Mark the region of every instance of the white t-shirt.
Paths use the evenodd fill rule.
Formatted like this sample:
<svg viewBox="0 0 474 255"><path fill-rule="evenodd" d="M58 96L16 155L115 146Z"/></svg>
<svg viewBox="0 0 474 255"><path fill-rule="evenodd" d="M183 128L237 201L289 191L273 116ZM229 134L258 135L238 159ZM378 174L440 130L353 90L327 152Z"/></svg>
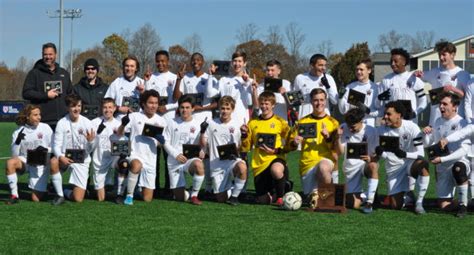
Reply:
<svg viewBox="0 0 474 255"><path fill-rule="evenodd" d="M122 75L113 81L110 85L104 97L105 98L109 97L114 99L117 106L122 106L124 96L125 97L133 97L138 99L140 94L138 90L136 89L137 85L144 83L144 80L137 76L131 81L127 80ZM120 119L125 115L121 113L117 115L117 119Z"/></svg>
<svg viewBox="0 0 474 255"><path fill-rule="evenodd" d="M154 90L158 92L161 97L168 97L167 103L165 106L168 111L161 116L168 120L172 120L175 116L175 111L178 107L178 103L173 99L173 92L177 77L174 73L168 71L164 73L155 72L151 75L150 80L146 81L145 86L145 90Z"/></svg>
<svg viewBox="0 0 474 255"><path fill-rule="evenodd" d="M51 149L53 137L53 132L49 125L43 123L39 123L36 127L28 125L20 126L13 132L12 136L11 153L12 157L16 156L26 163L27 157L27 150L33 150L40 146L44 147L51 153ZM18 146L15 143L19 133L23 130L25 137ZM42 172L45 166L41 165L37 166L27 165L27 169L35 169L39 171L37 172Z"/></svg>
<svg viewBox="0 0 474 255"><path fill-rule="evenodd" d="M231 120L227 123L222 123L220 119L216 117L216 119L209 121L209 125L206 131L203 135L207 138L209 151L210 163L210 169L213 171L225 170L235 161L231 160L220 160L218 151L217 146L233 143L239 148L241 143L241 137L240 126L237 121Z"/></svg>
<svg viewBox="0 0 474 255"><path fill-rule="evenodd" d="M288 113L287 111L288 109L286 101L284 97L281 93L274 93L276 101L276 103L275 107L273 111L274 113L282 118L286 121L288 121ZM291 91L291 85L289 81L283 79L282 82L282 87L287 91ZM257 88L258 95L259 95L264 91L264 87L262 82ZM261 111L259 111L259 114L261 114Z"/></svg>
<svg viewBox="0 0 474 255"><path fill-rule="evenodd" d="M372 155L375 151L375 148L378 144L377 136L377 132L375 128L369 125L363 124L362 128L359 132L355 133L351 133L346 123L342 123L341 128L343 129L343 133L341 138L341 142L344 147L344 161L343 165L344 171L349 172L358 169L363 165L365 165L365 161L358 159L347 159L347 143L356 143L367 142L368 147L368 155Z"/></svg>
<svg viewBox="0 0 474 255"><path fill-rule="evenodd" d="M93 169L98 170L103 170L107 168L111 168L113 162L117 157L111 155L111 140L117 140L120 138L114 134L115 132L121 124L121 122L114 118L108 121L104 121L105 127L101 133L102 134L97 134L97 130L99 126L102 122L104 118L102 117L98 117L92 120L92 124L96 133L95 143L94 148L92 155L92 163Z"/></svg>
<svg viewBox="0 0 474 255"><path fill-rule="evenodd" d="M457 65L455 68L448 70L443 67L434 68L424 73L423 80L431 84L433 90L444 86L450 84L466 93L468 91L467 84L470 78L470 74L459 67ZM438 105L431 105L430 120L429 122L432 127L435 120L441 116ZM465 117L464 110L465 112L464 101L468 99L463 99L461 103L458 108L458 113L461 117ZM472 102L470 95L469 98Z"/></svg>
<svg viewBox="0 0 474 255"><path fill-rule="evenodd" d="M252 103L251 85L253 80L249 78L246 83L241 76L235 76L231 77L230 76L226 77L222 77L217 84L213 83L211 78L208 81L207 88L206 90L208 97L214 97L219 94L221 97L226 96L230 96L234 98L236 102L235 108L232 115L232 119L237 120L240 124L244 124L249 121L249 112L248 108Z"/></svg>
<svg viewBox="0 0 474 255"><path fill-rule="evenodd" d="M195 94L196 93L203 93L203 101L202 106L209 106L211 102L211 98L207 96L206 89L207 83L210 76L206 73L204 73L199 77L191 73L187 73L183 78L180 83L179 88L182 94L186 95L191 93ZM206 118L211 121L212 117L212 111L207 110L205 111L194 111L193 116L198 122L203 122ZM217 84L217 80L212 76L212 83Z"/></svg>
<svg viewBox="0 0 474 255"><path fill-rule="evenodd" d="M168 154L168 169L175 169L181 165L176 159L177 155L182 154L182 144L200 144L198 139L200 132L200 123L193 118L192 120L186 122L178 117L173 120L169 122L166 128L164 133L165 143L164 147Z"/></svg>
<svg viewBox="0 0 474 255"><path fill-rule="evenodd" d="M411 72L406 71L400 74L392 73L386 75L381 82L380 91L377 93L380 94L389 89L391 94L389 101L404 100L410 100L411 104L412 110L416 112L417 116L426 108L427 102L426 95L424 91L424 83ZM383 107L385 102L382 102ZM415 121L419 118L415 118L414 121Z"/></svg>
<svg viewBox="0 0 474 255"><path fill-rule="evenodd" d="M375 127L375 119L379 114L379 103L377 99L378 91L378 86L370 80L366 84L358 81L353 82L346 86L346 90L343 96L339 101L339 109L342 114L346 113L351 109L357 107L348 103L348 99L349 95L351 89L362 93L366 95L364 105L370 109L370 114L366 116L364 122L370 126Z"/></svg>
<svg viewBox="0 0 474 255"><path fill-rule="evenodd" d="M91 159L90 154L94 148L94 141L88 142L86 138L86 132L91 132L94 128L92 122L87 118L81 115L76 122L72 122L68 114L59 120L57 124L54 137L53 149L54 155L58 158L65 155L66 149L85 149L85 157L84 164L87 165L89 164Z"/></svg>
<svg viewBox="0 0 474 255"><path fill-rule="evenodd" d="M338 104L338 95L336 83L331 75L326 74L330 87L328 91L321 82L322 75L318 77L312 76L309 72L305 72L307 73L297 75L293 84L294 90L302 92L304 99L304 103L300 106L299 113L299 117L300 119L309 114L313 112L312 106L310 98L310 92L315 88L320 88L328 93L327 97L329 102L334 105ZM329 103L326 103L326 112L329 116L331 114L329 108Z"/></svg>

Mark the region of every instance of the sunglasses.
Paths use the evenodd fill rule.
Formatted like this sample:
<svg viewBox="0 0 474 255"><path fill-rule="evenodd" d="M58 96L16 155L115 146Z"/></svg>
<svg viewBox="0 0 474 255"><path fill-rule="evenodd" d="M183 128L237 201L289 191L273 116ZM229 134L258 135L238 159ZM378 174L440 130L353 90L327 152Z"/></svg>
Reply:
<svg viewBox="0 0 474 255"><path fill-rule="evenodd" d="M94 67L86 67L85 70L96 70L96 68Z"/></svg>

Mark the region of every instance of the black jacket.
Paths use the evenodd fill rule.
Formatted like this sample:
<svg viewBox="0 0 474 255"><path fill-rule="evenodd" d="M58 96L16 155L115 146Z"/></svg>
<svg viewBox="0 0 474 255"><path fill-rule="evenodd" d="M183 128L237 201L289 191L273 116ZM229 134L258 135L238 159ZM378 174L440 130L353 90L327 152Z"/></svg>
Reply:
<svg viewBox="0 0 474 255"><path fill-rule="evenodd" d="M40 59L35 64L33 69L28 73L24 83L22 94L23 98L30 101L33 104L39 105L41 109L42 121L49 124L56 124L58 120L66 114L67 110L65 103L65 96L72 93L72 87L70 78L70 74L56 63L56 67L54 71L49 70L48 66ZM57 97L53 99L49 99L45 90L45 86L49 81L54 83L61 82L62 86L62 93Z"/></svg>
<svg viewBox="0 0 474 255"><path fill-rule="evenodd" d="M73 86L73 93L79 95L82 101L82 105L94 105L101 106L101 102L105 95L108 88L108 85L104 83L100 77L97 77L95 85L90 85L87 80L87 77L83 77L79 82L79 83Z"/></svg>

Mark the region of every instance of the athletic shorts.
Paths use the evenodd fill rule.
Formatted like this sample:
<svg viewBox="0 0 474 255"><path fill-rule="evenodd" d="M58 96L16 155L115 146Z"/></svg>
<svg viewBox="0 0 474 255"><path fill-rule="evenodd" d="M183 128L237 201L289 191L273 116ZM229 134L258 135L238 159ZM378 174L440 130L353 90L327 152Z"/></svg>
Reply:
<svg viewBox="0 0 474 255"><path fill-rule="evenodd" d="M176 167L169 166L168 170L170 182L170 189L173 189L185 187L186 185L185 173L189 173L189 169L192 163L193 162L197 160L201 161L201 159L197 158L193 158L188 160L183 164L181 164Z"/></svg>
<svg viewBox="0 0 474 255"><path fill-rule="evenodd" d="M303 193L306 195L310 194L313 190L318 188L318 184L316 178L316 174L319 168L319 164L323 161L327 161L329 163L334 167L334 165L333 161L329 160L330 159L323 158L310 170L304 175L301 176L301 178L303 189Z"/></svg>
<svg viewBox="0 0 474 255"><path fill-rule="evenodd" d="M258 175L254 177L254 181L255 185L256 195L259 196L269 193L272 193L274 188L275 188L274 181L274 180L271 174L271 166L275 163L279 163L283 164L285 168L284 171L284 177L282 178L288 179L288 168L286 164L286 161L280 158L276 158L271 162L269 166Z"/></svg>
<svg viewBox="0 0 474 255"><path fill-rule="evenodd" d="M232 160L230 165L224 169L220 169L216 171L212 170L211 174L213 191L215 194L224 192L232 188L232 181L234 178L233 170L239 162L241 162L245 163L243 160L239 159L236 160Z"/></svg>
<svg viewBox="0 0 474 255"><path fill-rule="evenodd" d="M386 181L387 183L388 195L394 195L398 193L404 192L408 192L409 190L409 180L410 170L415 160L411 159L406 159L405 163L402 165L397 169L388 173L387 174Z"/></svg>
<svg viewBox="0 0 474 255"><path fill-rule="evenodd" d="M455 189L457 185L453 175L452 169L454 164L446 168L442 169L440 169L436 168L436 189L437 197L442 199L447 198L453 198L455 193ZM467 162L460 162L458 163L462 163L466 166L467 176L471 175L470 174L470 169L466 163Z"/></svg>

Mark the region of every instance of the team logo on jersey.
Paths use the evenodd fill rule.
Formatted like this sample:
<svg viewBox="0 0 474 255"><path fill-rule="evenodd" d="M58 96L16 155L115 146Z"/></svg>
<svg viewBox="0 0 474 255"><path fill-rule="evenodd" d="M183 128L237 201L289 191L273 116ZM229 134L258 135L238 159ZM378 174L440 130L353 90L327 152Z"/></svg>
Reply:
<svg viewBox="0 0 474 255"><path fill-rule="evenodd" d="M194 133L196 131L195 127L191 127L190 130L191 133Z"/></svg>
<svg viewBox="0 0 474 255"><path fill-rule="evenodd" d="M455 81L457 79L457 75L455 75L451 77L451 81Z"/></svg>
<svg viewBox="0 0 474 255"><path fill-rule="evenodd" d="M84 131L81 127L78 131L79 134L82 135L83 135Z"/></svg>
<svg viewBox="0 0 474 255"><path fill-rule="evenodd" d="M37 135L38 140L39 139L43 139L43 135L40 131Z"/></svg>
<svg viewBox="0 0 474 255"><path fill-rule="evenodd" d="M173 81L171 80L168 81L168 86L172 86L173 85Z"/></svg>
<svg viewBox="0 0 474 255"><path fill-rule="evenodd" d="M233 134L235 130L234 127L230 127L229 130L230 133Z"/></svg>
<svg viewBox="0 0 474 255"><path fill-rule="evenodd" d="M270 126L270 128L275 128L275 123L271 123Z"/></svg>
<svg viewBox="0 0 474 255"><path fill-rule="evenodd" d="M141 125L143 123L140 121L139 120L138 125Z"/></svg>
<svg viewBox="0 0 474 255"><path fill-rule="evenodd" d="M452 125L451 130L456 130L457 126L458 125L453 124L455 125Z"/></svg>
<svg viewBox="0 0 474 255"><path fill-rule="evenodd" d="M362 141L365 142L367 141L367 139L366 135L364 135Z"/></svg>
<svg viewBox="0 0 474 255"><path fill-rule="evenodd" d="M177 132L178 130L178 128L174 128L176 129L173 131Z"/></svg>
<svg viewBox="0 0 474 255"><path fill-rule="evenodd" d="M409 139L408 138L408 135L407 134L403 134L402 138L405 140Z"/></svg>
<svg viewBox="0 0 474 255"><path fill-rule="evenodd" d="M372 90L370 89L366 91L366 94L370 96L372 92Z"/></svg>

